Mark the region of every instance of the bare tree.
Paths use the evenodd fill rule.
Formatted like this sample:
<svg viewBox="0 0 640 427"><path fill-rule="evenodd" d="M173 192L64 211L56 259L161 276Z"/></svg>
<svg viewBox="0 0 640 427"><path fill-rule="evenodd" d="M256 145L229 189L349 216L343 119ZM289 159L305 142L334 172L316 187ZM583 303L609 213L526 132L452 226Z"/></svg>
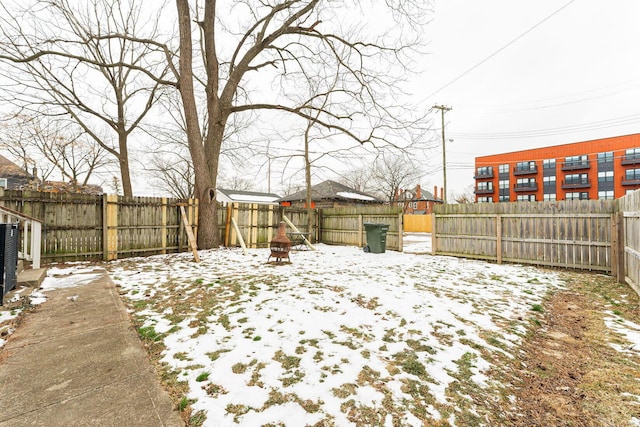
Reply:
<svg viewBox="0 0 640 427"><path fill-rule="evenodd" d="M36 169L40 179L44 181L56 172L62 179L80 187L86 186L95 172L106 168L110 163L105 150L87 140L86 134L74 123L63 118L54 118L42 116L9 115L4 117L3 125L0 134L0 146L23 164L26 170Z"/></svg>
<svg viewBox="0 0 640 427"><path fill-rule="evenodd" d="M351 168L340 174L339 182L351 188L365 193L377 191L372 185L374 177L374 169L370 166L362 166L355 168Z"/></svg>
<svg viewBox="0 0 640 427"><path fill-rule="evenodd" d="M401 92L397 84L406 75L412 54L418 46L416 38L408 39L405 35L421 33L420 25L428 10L428 2L415 0L388 0L383 3L335 2L316 0L301 0L266 2L240 1L226 9L214 0L204 0L201 8L198 4L192 6L188 0L176 0L179 32L180 48L178 88L182 98L189 149L195 170L196 192L200 202L198 245L205 248L217 245L215 190L225 130L230 117L236 114L244 114L275 110L292 114L292 119L285 126L298 126L295 120L312 120L314 125L342 135L344 139L375 146L398 145L408 141L416 142L424 133L416 118L411 118L392 95ZM292 93L304 93L311 75L339 75L337 90L332 91L326 110L313 103L295 103ZM396 22L384 29L369 27L365 33L358 19L370 7L387 18ZM202 133L199 121L196 91L201 80L206 94L206 134ZM281 91L264 95L259 91L271 79ZM353 14L353 25L343 18L346 6ZM198 79L195 71L202 62L205 75ZM200 50L202 61L195 60L196 45Z"/></svg>
<svg viewBox="0 0 640 427"><path fill-rule="evenodd" d="M157 37L162 8L158 4L139 0L90 0L79 2L68 0L34 1L0 3L0 60L11 67L5 77L9 82L3 86L6 100L18 106L51 116L64 115L73 119L93 141L118 161L124 196L133 195L129 154L131 134L137 130L156 102L165 84L174 84L164 79L169 63L166 58L170 53L154 43L136 43L132 37L145 37L151 40ZM148 10L156 10L156 15L149 15Z"/></svg>
<svg viewBox="0 0 640 427"><path fill-rule="evenodd" d="M395 154L384 154L380 156L375 165L373 172L373 176L379 194L382 194L384 199L389 202L393 202L402 188L410 186L413 187L424 176L425 172L420 166L416 164L407 156Z"/></svg>

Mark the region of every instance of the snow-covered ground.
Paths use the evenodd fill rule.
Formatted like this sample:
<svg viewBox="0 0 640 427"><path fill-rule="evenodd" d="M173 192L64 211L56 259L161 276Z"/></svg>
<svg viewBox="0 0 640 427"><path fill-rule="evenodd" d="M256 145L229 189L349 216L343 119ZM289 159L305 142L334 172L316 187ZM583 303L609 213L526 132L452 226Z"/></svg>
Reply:
<svg viewBox="0 0 640 427"><path fill-rule="evenodd" d="M519 343L535 307L549 290L563 285L553 272L515 265L499 265L447 257L433 257L388 251L383 254L365 253L359 248L317 245L318 251L298 251L291 253L291 265L267 265L268 249L254 249L244 256L240 250L200 251L201 263L193 263L190 253L122 261L111 264L110 273L151 336L162 341L166 347L162 359L177 375L178 380L188 382L193 409L206 413L206 425L313 425L321 421L342 425L420 425L443 418L454 424L460 410L459 399L468 400L474 388L497 387L484 374L497 356L511 357L510 351ZM425 239L404 250L419 252L427 248Z"/></svg>
<svg viewBox="0 0 640 427"><path fill-rule="evenodd" d="M250 249L245 256L239 248L200 251L201 263L195 263L191 253L120 260L107 266L132 314L141 323L140 334L163 345L162 361L176 380L188 384L187 396L195 413L201 411L206 426L317 425L348 425L415 426L429 425L435 420L446 420L452 425L468 425L469 420L482 420L473 398L499 392L501 386L486 375L489 369L500 369L499 359L512 357L546 292L563 286L562 280L552 271L516 265L498 265L478 261L418 254L431 251L429 235L405 235L405 253L389 251L383 254L364 253L360 248L317 245L317 251L292 251L290 265L267 264L269 249ZM55 288L82 284L96 277L93 266L79 263L52 269L42 288L31 295L32 303L42 303ZM628 321L608 324L621 335L636 339L640 326ZM15 314L0 311L0 323ZM626 346L619 351L636 350Z"/></svg>

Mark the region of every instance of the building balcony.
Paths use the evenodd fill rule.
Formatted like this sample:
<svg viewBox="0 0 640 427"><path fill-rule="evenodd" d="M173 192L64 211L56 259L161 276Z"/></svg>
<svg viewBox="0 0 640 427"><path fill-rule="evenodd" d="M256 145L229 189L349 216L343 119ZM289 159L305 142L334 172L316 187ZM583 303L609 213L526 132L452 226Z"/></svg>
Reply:
<svg viewBox="0 0 640 427"><path fill-rule="evenodd" d="M532 184L516 184L514 187L514 191L518 193L525 192L534 192L538 190L538 186L536 182Z"/></svg>
<svg viewBox="0 0 640 427"><path fill-rule="evenodd" d="M623 179L622 184L622 186L640 186L640 179L633 179L629 180L627 179Z"/></svg>
<svg viewBox="0 0 640 427"><path fill-rule="evenodd" d="M585 160L587 161L571 162L566 162L562 163L561 170L564 171L572 171L577 170L590 169L591 165L589 160Z"/></svg>
<svg viewBox="0 0 640 427"><path fill-rule="evenodd" d="M537 166L533 166L535 167L519 168L514 168L512 173L516 176L528 175L537 174L538 170Z"/></svg>
<svg viewBox="0 0 640 427"><path fill-rule="evenodd" d="M489 172L478 174L474 176L474 179L478 180L481 179L492 179L494 176L493 171Z"/></svg>
<svg viewBox="0 0 640 427"><path fill-rule="evenodd" d="M621 162L622 165L636 165L640 164L640 155L638 154L633 154L629 155L625 155Z"/></svg>
<svg viewBox="0 0 640 427"><path fill-rule="evenodd" d="M494 189L493 188L487 189L479 188L474 191L474 193L477 195L490 195L494 193Z"/></svg>
<svg viewBox="0 0 640 427"><path fill-rule="evenodd" d="M588 179L584 180L572 181L563 181L561 187L566 190L577 189L590 188L591 186L591 181Z"/></svg>

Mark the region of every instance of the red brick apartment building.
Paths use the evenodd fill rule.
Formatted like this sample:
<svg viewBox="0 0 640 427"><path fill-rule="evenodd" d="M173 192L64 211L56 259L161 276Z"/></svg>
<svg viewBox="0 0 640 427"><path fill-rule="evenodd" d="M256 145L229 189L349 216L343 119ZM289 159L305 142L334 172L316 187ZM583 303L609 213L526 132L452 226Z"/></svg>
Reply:
<svg viewBox="0 0 640 427"><path fill-rule="evenodd" d="M626 193L640 188L640 133L595 140L479 157L475 161L475 194L477 202L551 201L558 200L611 199L622 197Z"/></svg>

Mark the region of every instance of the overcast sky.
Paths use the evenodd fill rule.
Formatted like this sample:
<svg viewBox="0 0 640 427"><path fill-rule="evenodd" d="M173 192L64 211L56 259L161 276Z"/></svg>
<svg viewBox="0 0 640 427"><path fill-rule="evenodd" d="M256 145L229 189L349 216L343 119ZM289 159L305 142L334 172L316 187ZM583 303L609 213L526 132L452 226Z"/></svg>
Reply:
<svg viewBox="0 0 640 427"><path fill-rule="evenodd" d="M640 1L636 0L539 0L535 1L487 0L480 2L465 0L436 1L433 20L428 27L429 53L425 59L426 70L420 79L421 92L414 95L427 109L435 104L450 106L454 109L445 115L445 131L447 140L447 194L458 193L473 185L474 158L480 156L640 132ZM442 167L424 179L430 185L442 185ZM434 125L440 128L440 110L434 110ZM442 151L433 154L438 159L442 164Z"/></svg>

